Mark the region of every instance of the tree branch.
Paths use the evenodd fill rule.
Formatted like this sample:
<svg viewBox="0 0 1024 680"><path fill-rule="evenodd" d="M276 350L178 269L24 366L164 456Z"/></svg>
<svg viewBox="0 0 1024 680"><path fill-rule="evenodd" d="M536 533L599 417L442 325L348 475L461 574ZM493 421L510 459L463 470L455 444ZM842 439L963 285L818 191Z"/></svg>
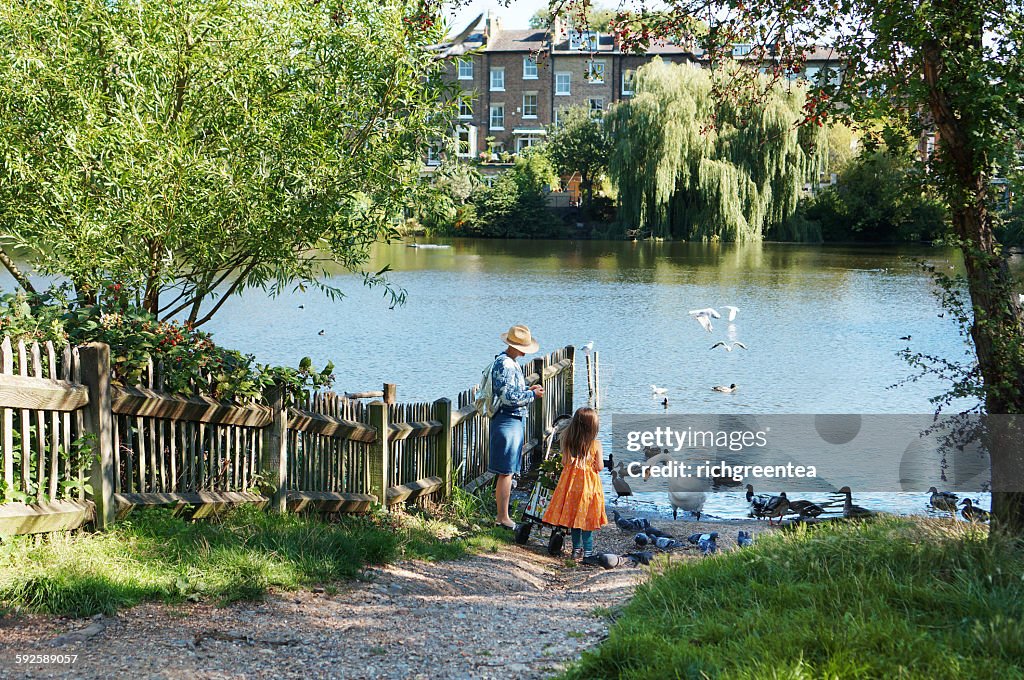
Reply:
<svg viewBox="0 0 1024 680"><path fill-rule="evenodd" d="M37 293L36 289L28 278L17 266L13 260L9 257L4 249L0 246L0 261L19 285L26 291L30 293Z"/></svg>

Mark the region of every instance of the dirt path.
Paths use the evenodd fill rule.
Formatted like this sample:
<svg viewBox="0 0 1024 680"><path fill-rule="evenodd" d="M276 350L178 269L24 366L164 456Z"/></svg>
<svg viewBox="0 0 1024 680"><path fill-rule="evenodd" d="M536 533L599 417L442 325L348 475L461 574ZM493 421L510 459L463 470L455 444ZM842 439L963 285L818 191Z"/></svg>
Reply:
<svg viewBox="0 0 1024 680"><path fill-rule="evenodd" d="M0 618L0 678L193 678L212 679L287 678L542 678L553 674L605 637L609 623L597 610L623 604L648 571L640 568L574 568L543 553L541 540L534 540L531 547L504 546L497 552L450 562L404 562L371 571L371 583L356 583L326 593L318 589L272 595L264 601L240 603L222 608L209 604L182 605L143 604L112 617L86 621L37 616ZM79 655L75 664L15 665L15 654ZM597 534L597 547L618 551L629 546L630 538L611 525ZM711 525L680 522L678 532L719 528ZM694 551L681 551L673 559L698 559ZM730 535L747 526L729 526Z"/></svg>

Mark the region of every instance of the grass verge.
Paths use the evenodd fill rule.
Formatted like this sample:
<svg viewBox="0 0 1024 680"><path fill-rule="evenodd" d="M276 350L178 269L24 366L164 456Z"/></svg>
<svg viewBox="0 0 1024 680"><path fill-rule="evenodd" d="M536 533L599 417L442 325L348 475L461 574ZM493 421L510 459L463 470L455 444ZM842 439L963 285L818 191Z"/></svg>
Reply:
<svg viewBox="0 0 1024 680"><path fill-rule="evenodd" d="M139 511L105 533L59 533L38 540L34 537L13 537L0 545L0 609L80 616L112 612L145 600L176 602L211 599L224 604L243 599L259 599L272 589L284 590L360 577L366 565L412 558L432 560L454 559L473 552L494 550L509 538L474 516L474 502L462 499L463 505L436 515L381 514L363 517L346 517L330 524L312 516L278 515L241 507L215 522L189 522L174 517L166 510Z"/></svg>
<svg viewBox="0 0 1024 680"><path fill-rule="evenodd" d="M887 518L868 523L832 525L764 536L751 548L670 567L640 588L613 627L607 640L564 673L566 678L629 678L633 680L675 678L922 678L953 677L1024 678L1024 551L1009 542L989 542L986 529L942 521Z"/></svg>

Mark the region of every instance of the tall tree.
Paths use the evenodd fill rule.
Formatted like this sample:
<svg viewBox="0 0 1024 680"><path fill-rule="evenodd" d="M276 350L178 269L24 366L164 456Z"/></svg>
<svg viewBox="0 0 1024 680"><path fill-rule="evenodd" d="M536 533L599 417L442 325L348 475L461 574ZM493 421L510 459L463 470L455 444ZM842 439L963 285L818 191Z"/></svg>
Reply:
<svg viewBox="0 0 1024 680"><path fill-rule="evenodd" d="M804 101L802 88L771 87L759 107L742 100L713 99L711 73L683 64L666 64L657 59L637 72L634 96L613 108L607 117L614 141L609 172L619 189L620 217L625 223L652 230L654 234L692 240L759 241L768 229L779 225L794 213L803 183L815 179L827 161L827 138L820 127L798 127Z"/></svg>
<svg viewBox="0 0 1024 680"><path fill-rule="evenodd" d="M741 59L763 67L777 81L802 71L808 54L829 39L828 53L842 64L836 73L819 72L809 96L804 123L817 123L831 115L857 122L889 118L919 133L935 133L939 141L921 181L931 184L950 208L954 241L963 253L973 316L971 332L984 389L984 407L989 414L1024 414L1024 319L1001 246L995 236L996 225L989 187L994 157L1018 138L1024 111L1024 10L1019 2L1004 0L949 0L877 2L873 0L667 0L667 13L623 13L617 36L626 49L646 47L652 40L688 31L695 19L705 19L708 30L696 40L713 67L729 60L736 42L753 46ZM991 442L995 528L1024 535L1024 435L1019 425L998 429ZM760 101L767 91L752 69L736 71L716 67L714 93L720 99Z"/></svg>
<svg viewBox="0 0 1024 680"><path fill-rule="evenodd" d="M446 125L441 63L419 48L443 31L417 4L288 0L10 0L0 8L0 246L17 248L39 272L67 277L84 300L93 299L102 281L114 280L145 309L165 317L182 315L197 326L208 320L231 294L253 286L275 290L291 285L322 286L320 276L331 264L358 271L372 242L391 235L391 221L416 189L421 154L428 140L443 136Z"/></svg>
<svg viewBox="0 0 1024 680"><path fill-rule="evenodd" d="M567 112L561 125L554 129L545 147L545 151L559 173L563 176L579 174L583 200L583 208L585 212L591 207L594 185L608 169L609 159L612 148L611 138L605 129L601 119L592 115L588 109L581 107L574 107Z"/></svg>

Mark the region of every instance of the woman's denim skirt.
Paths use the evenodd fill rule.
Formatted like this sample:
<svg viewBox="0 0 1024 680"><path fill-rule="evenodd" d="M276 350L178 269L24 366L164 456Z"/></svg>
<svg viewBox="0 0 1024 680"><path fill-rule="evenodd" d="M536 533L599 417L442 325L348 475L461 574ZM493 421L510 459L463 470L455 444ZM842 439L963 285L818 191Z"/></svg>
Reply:
<svg viewBox="0 0 1024 680"><path fill-rule="evenodd" d="M509 415L499 410L491 419L489 431L489 457L488 470L495 474L504 475L519 474L521 466L521 458L525 437L525 425L524 418Z"/></svg>

